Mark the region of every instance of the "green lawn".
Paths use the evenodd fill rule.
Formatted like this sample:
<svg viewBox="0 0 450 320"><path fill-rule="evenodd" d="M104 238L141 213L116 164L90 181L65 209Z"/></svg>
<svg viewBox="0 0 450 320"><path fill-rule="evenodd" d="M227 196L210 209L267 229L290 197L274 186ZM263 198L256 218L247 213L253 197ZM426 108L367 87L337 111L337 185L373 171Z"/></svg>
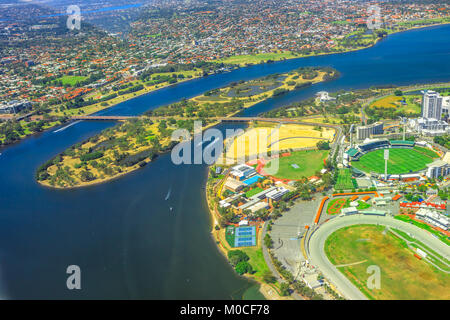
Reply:
<svg viewBox="0 0 450 320"><path fill-rule="evenodd" d="M343 190L352 189L355 187L354 186L350 169L339 169L339 172L335 187L336 190Z"/></svg>
<svg viewBox="0 0 450 320"><path fill-rule="evenodd" d="M64 85L69 84L67 85L74 86L78 82L84 81L84 80L88 78L84 76L64 76L55 80L60 81L62 81L63 86Z"/></svg>
<svg viewBox="0 0 450 320"><path fill-rule="evenodd" d="M450 238L438 231L429 226L428 224L417 221L410 218L409 216L405 215L398 215L394 218L405 222L411 223L418 227L426 230L435 235L441 240L445 243L450 246Z"/></svg>
<svg viewBox="0 0 450 320"><path fill-rule="evenodd" d="M434 159L414 149L389 149L388 174L399 174L418 171L426 168L426 164L433 162ZM380 149L368 153L362 156L359 161L352 161L352 166L364 172L369 172L384 173L384 150Z"/></svg>
<svg viewBox="0 0 450 320"><path fill-rule="evenodd" d="M274 176L278 178L287 179L297 180L303 177L308 177L312 176L323 168L323 160L327 158L329 151L325 150L307 150L305 151L300 151L292 152L291 156L285 157L281 157L279 160L279 167L278 171ZM300 168L295 168L291 165L294 164ZM273 160L266 166L271 166L271 162L275 160Z"/></svg>
<svg viewBox="0 0 450 320"><path fill-rule="evenodd" d="M263 191L263 189L258 187L256 188L254 188L246 192L245 195L248 199L249 198L258 193Z"/></svg>
<svg viewBox="0 0 450 320"><path fill-rule="evenodd" d="M414 238L413 238L406 233L402 231L397 229L393 229L394 231L407 240L413 242L411 245L417 248L418 247L437 257L443 261L447 264L449 265L450 261L435 251L431 249L427 246L425 245L421 242ZM437 263L444 269L448 269L448 267L447 266L442 264L443 263Z"/></svg>
<svg viewBox="0 0 450 320"><path fill-rule="evenodd" d="M423 154L429 157L434 158L438 158L439 156L436 152L427 148L416 146L414 146L414 150L418 151L418 152Z"/></svg>
<svg viewBox="0 0 450 320"><path fill-rule="evenodd" d="M234 248L235 240L235 228L232 226L228 226L226 230L225 236L226 240L231 247Z"/></svg>
<svg viewBox="0 0 450 320"><path fill-rule="evenodd" d="M233 56L223 59L218 60L217 62L221 62L231 64L238 64L243 65L247 63L251 63L258 64L270 60L275 61L284 59L288 59L297 57L301 57L301 55L295 55L289 52L282 52L278 53L265 53L250 55L241 55Z"/></svg>
<svg viewBox="0 0 450 320"><path fill-rule="evenodd" d="M370 204L363 201L358 201L358 204L357 209L360 210L364 210L370 208L371 206Z"/></svg>
<svg viewBox="0 0 450 320"><path fill-rule="evenodd" d="M343 207L348 207L348 199L344 198L338 198L331 201L330 201L327 207L327 214L331 215L338 214L339 214Z"/></svg>
<svg viewBox="0 0 450 320"><path fill-rule="evenodd" d="M330 235L325 244L325 252L330 261L335 265L356 263L350 266L341 267L337 268L366 295L371 299L401 300L406 299L450 299L450 275L440 271L424 260L420 260L414 257L414 252L407 247L406 243L389 232L384 234L385 227L372 225L356 225L340 229ZM366 268L373 265L378 266L381 272L380 289L370 289L367 284L369 275Z"/></svg>
<svg viewBox="0 0 450 320"><path fill-rule="evenodd" d="M257 278L262 278L262 275L266 272L270 271L270 270L266 263L264 259L263 253L261 248L251 247L253 248L239 248L239 250L241 250L245 252L249 257L250 258L248 262L252 267L255 272L253 275Z"/></svg>

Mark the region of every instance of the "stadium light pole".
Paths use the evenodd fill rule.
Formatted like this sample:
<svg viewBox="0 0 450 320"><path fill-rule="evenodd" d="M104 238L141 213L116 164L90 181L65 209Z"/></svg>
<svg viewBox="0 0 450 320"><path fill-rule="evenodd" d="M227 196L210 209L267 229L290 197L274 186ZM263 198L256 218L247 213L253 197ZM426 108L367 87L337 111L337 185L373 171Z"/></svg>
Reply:
<svg viewBox="0 0 450 320"><path fill-rule="evenodd" d="M387 182L387 164L389 157L389 149L385 149L384 152L385 168L385 179Z"/></svg>
<svg viewBox="0 0 450 320"><path fill-rule="evenodd" d="M406 138L405 136L406 130L405 132L406 128L406 122L404 118L399 116L400 122L402 125L403 123L403 140L404 142Z"/></svg>

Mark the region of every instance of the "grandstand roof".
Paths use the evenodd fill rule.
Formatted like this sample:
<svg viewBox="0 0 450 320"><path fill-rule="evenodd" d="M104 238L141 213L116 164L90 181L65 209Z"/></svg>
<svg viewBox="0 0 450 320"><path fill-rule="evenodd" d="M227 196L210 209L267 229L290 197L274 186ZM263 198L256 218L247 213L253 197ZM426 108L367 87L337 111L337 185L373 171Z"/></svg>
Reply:
<svg viewBox="0 0 450 320"><path fill-rule="evenodd" d="M391 140L390 143L393 144L411 145L411 146L415 144L415 142L414 141L404 140Z"/></svg>
<svg viewBox="0 0 450 320"><path fill-rule="evenodd" d="M359 151L358 150L354 148L350 148L347 152L348 155L352 157L356 155Z"/></svg>

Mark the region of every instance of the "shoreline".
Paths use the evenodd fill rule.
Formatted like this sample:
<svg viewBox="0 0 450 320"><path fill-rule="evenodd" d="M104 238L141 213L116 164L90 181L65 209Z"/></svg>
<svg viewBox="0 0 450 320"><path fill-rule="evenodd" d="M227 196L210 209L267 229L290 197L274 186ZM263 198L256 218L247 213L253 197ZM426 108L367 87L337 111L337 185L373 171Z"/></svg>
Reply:
<svg viewBox="0 0 450 320"><path fill-rule="evenodd" d="M123 176L129 173L134 172L142 168L136 164L133 167L127 168L128 170L117 174L109 178L104 178L98 181L94 180L93 181L81 182L79 184L70 186L57 186L51 185L44 180L43 181L37 180L38 183L49 188L62 189L70 189L79 188L106 183L115 179ZM298 84L304 84L309 83L308 87L314 84L330 81L334 80L340 76L339 70L332 69L332 74L333 78L324 80L324 76L328 73L321 70L319 70L318 75L314 78L310 80L302 79L303 81ZM277 88L259 94L265 96L262 100L258 100L249 102L243 104L243 109L238 110L229 114L225 118L232 117L246 109L250 108L259 103L267 100L274 97L274 93ZM218 120L216 120L202 127L202 133L209 128L216 126L222 122ZM302 90L303 87L296 89L295 87L291 89L289 87L287 90L288 92L298 90ZM171 152L174 146L172 146L166 151L157 154L159 155L163 154L167 152ZM197 98L202 96L201 94L190 99L195 101ZM284 88L287 84L283 82L279 88ZM193 136L188 140L190 141L194 138ZM147 161L147 165L152 161ZM60 155L64 152L60 153Z"/></svg>
<svg viewBox="0 0 450 320"><path fill-rule="evenodd" d="M110 178L104 179L100 181L91 181L72 186L60 187L62 186L53 186L49 184L40 182L36 180L37 183L43 186L51 189L64 190L78 189L79 188L88 187L110 182L143 168L138 166L139 165L134 165L130 170L122 172ZM417 84L406 86L398 86L392 89L397 88L404 91L404 92L408 92L423 89L421 88L431 86L444 87L450 85L450 82L439 82L435 83L421 84ZM220 121L215 121L207 125L202 126L202 132L221 123ZM256 104L263 101L255 101L245 106L243 110L253 107ZM172 151L172 147L170 149L163 152L157 154L157 157L161 156ZM225 117L232 117L243 111L239 110ZM156 160L155 158L153 161L146 159L147 165ZM321 115L319 113L318 115L306 116L306 118L311 117L317 117ZM327 82L322 80L323 81L314 82L313 84L324 82ZM375 97L372 103L377 99L381 97ZM365 103L364 107L368 107L368 103ZM387 96L393 93L389 93L382 96ZM217 220L215 220L216 226L217 224ZM194 139L192 136L190 140ZM266 99L272 98L271 96ZM0 151L2 149L0 146ZM44 132L40 132L39 134ZM314 123L310 124L313 125Z"/></svg>
<svg viewBox="0 0 450 320"><path fill-rule="evenodd" d="M391 35L414 30L441 26L450 25L450 21L445 23L441 23L429 25L412 27L408 29L404 30L396 31L389 33L383 38L378 38L373 44L366 47L348 50L340 52L336 52L320 53L306 56L287 58L282 59L273 61L272 63L297 59L307 58L324 55L342 54L371 48L377 44L377 43L386 38L386 39ZM182 83L197 79L209 77L208 76L193 76L193 78L186 78L173 84L169 84L165 86L137 94L124 100L100 109L94 112L85 115L93 115L97 113L114 107L122 103L145 95L146 94L158 91L158 90L167 88ZM57 125L52 126L40 132L27 135L12 143L4 145L0 144L0 150L6 147L14 145L21 142L23 140L28 138L48 131L57 127L72 122L70 121ZM255 66L260 65L267 64L267 62L260 62L258 63L252 63L248 65L241 66L240 64L230 64L236 67L234 70L251 66ZM221 61L216 63L222 63Z"/></svg>
<svg viewBox="0 0 450 320"><path fill-rule="evenodd" d="M376 44L392 35L401 33L415 30L441 26L450 25L450 22L446 22L444 23L440 23L428 25L420 26L416 26L403 30L394 31L381 38L376 38L375 42L365 47L356 48L338 52L321 52L314 54L295 57L287 57L289 58L284 57L278 60L273 60L270 62L265 62L262 60L257 63L249 62L251 63L242 63L244 64L238 63L228 63L230 64L238 66L239 68L243 68L247 67L279 62L284 61L315 57L318 56L330 55L350 53L351 52L360 51L374 47ZM215 60L215 62L220 63L227 63L220 60ZM232 58L232 56L227 58Z"/></svg>
<svg viewBox="0 0 450 320"><path fill-rule="evenodd" d="M212 238L215 243L217 249L223 256L227 263L231 266L227 256L228 251L223 245L219 237L218 232L223 229L221 227L219 231L214 228L219 225L218 221L219 217L217 217L214 208L211 210L210 206L212 205L208 196L208 190L206 186L204 189L204 195L206 199L208 215L211 223L211 229L210 233ZM277 299L275 300L291 300L289 299L282 299L287 297L279 296L278 292L271 285L264 282L254 277L250 276L246 274L242 275L238 275L233 268L233 273L234 273L250 282L253 282L259 286L258 291L268 300L273 300L274 294ZM207 173L207 177L205 183L206 185L210 175L210 166L206 167ZM261 244L262 238L261 240L262 231L258 235L258 240ZM275 293L275 294L268 292L272 290L268 289L271 288Z"/></svg>

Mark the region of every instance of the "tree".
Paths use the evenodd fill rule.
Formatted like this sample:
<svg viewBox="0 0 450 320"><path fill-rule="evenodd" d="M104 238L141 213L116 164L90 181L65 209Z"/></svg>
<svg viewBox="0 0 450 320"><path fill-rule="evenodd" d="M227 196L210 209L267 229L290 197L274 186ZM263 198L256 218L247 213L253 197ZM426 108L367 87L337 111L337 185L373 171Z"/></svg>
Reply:
<svg viewBox="0 0 450 320"><path fill-rule="evenodd" d="M269 234L266 234L264 238L264 243L267 248L272 248L273 246L273 241L270 236Z"/></svg>
<svg viewBox="0 0 450 320"><path fill-rule="evenodd" d="M280 293L282 296L286 296L290 295L289 284L285 282L284 282L280 284Z"/></svg>
<svg viewBox="0 0 450 320"><path fill-rule="evenodd" d="M86 182L91 181L96 179L94 178L96 178L92 172L86 170L82 170L80 174L80 179L84 182Z"/></svg>
<svg viewBox="0 0 450 320"><path fill-rule="evenodd" d="M275 283L276 279L274 275L273 275L271 271L267 271L263 273L262 277L264 282L269 283Z"/></svg>
<svg viewBox="0 0 450 320"><path fill-rule="evenodd" d="M238 274L242 275L246 273L252 273L253 271L253 270L250 264L246 261L241 261L236 265L235 269Z"/></svg>
<svg viewBox="0 0 450 320"><path fill-rule="evenodd" d="M318 149L321 150L329 150L330 148L329 142L327 141L319 141L318 143L317 141L317 145L316 143Z"/></svg>
<svg viewBox="0 0 450 320"><path fill-rule="evenodd" d="M248 255L244 252L240 250L232 250L228 252L228 258L230 262L233 266L237 266L240 262L245 262L249 260L249 259Z"/></svg>

